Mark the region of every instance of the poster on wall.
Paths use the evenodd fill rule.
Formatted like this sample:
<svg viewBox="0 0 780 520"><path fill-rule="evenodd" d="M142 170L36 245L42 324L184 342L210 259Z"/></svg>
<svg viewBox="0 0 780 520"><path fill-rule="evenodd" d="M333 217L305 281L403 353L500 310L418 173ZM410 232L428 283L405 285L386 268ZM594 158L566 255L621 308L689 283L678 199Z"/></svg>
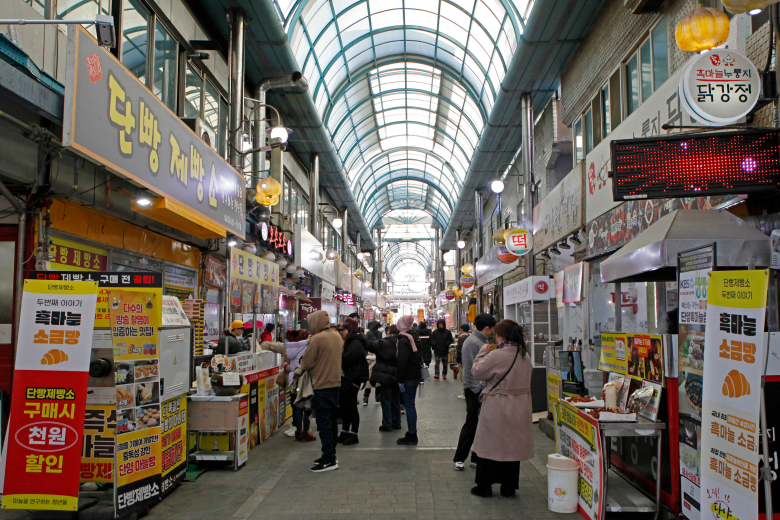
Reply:
<svg viewBox="0 0 780 520"><path fill-rule="evenodd" d="M5 439L2 473L2 508L9 509L77 511L89 367L98 290L97 282L73 282L24 280L15 365L10 418Z"/></svg>
<svg viewBox="0 0 780 520"><path fill-rule="evenodd" d="M707 297L709 274L714 268L716 255L715 244L678 253L678 275L677 294L679 333L678 339L679 359L678 393L679 397L679 439L681 494L683 515L691 520L698 520L699 516L701 472L702 412L703 367L704 363Z"/></svg>
<svg viewBox="0 0 780 520"><path fill-rule="evenodd" d="M186 474L187 466L187 448L185 442L187 438L186 420L187 416L187 396L183 395L162 403L161 426L161 452L162 477L161 492L164 494L170 491L175 485L183 480Z"/></svg>
<svg viewBox="0 0 780 520"><path fill-rule="evenodd" d="M582 295L582 291L584 262L579 262L575 264L567 267L563 271L563 286L562 303L572 303L581 301Z"/></svg>
<svg viewBox="0 0 780 520"><path fill-rule="evenodd" d="M758 517L758 446L760 442L759 417L763 352L763 342L769 273L765 270L749 271L713 271L709 273L707 305L707 321L709 325L705 332L705 359L703 375L701 490L701 511L710 511L718 518L734 518L745 519Z"/></svg>
<svg viewBox="0 0 780 520"><path fill-rule="evenodd" d="M116 409L115 405L87 405L85 415L80 478L80 482L113 483L115 449Z"/></svg>
<svg viewBox="0 0 780 520"><path fill-rule="evenodd" d="M601 337L602 348L599 364L599 369L622 374L639 381L646 380L663 384L663 339L661 335L626 333L602 332Z"/></svg>
<svg viewBox="0 0 780 520"><path fill-rule="evenodd" d="M119 516L143 510L161 499L162 470L161 461L161 417L158 332L161 316L161 296L152 292L114 289L109 290L111 329L116 379L116 407L117 411L116 436L115 489L115 510Z"/></svg>
<svg viewBox="0 0 780 520"><path fill-rule="evenodd" d="M165 264L163 268L165 275L164 291L166 295L175 296L181 300L190 299L194 298L197 294L197 289L198 271L176 266Z"/></svg>
<svg viewBox="0 0 780 520"><path fill-rule="evenodd" d="M565 402L560 402L557 407L556 421L557 443L558 453L574 460L579 464L578 495L578 510L587 520L601 520L601 508L602 502L605 498L602 488L603 478L603 467L601 463L602 449L598 421L579 413L575 407Z"/></svg>

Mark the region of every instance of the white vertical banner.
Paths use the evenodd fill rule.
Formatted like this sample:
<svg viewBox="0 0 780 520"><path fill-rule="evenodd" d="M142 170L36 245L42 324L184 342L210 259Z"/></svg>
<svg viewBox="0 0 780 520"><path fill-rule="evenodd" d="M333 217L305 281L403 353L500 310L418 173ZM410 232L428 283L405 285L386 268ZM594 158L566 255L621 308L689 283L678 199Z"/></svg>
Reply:
<svg viewBox="0 0 780 520"><path fill-rule="evenodd" d="M756 271L715 271L710 273L707 307L703 377L701 472L701 504L702 518L729 519L758 519L758 450L760 439L759 421L763 356L763 337L768 281L766 270Z"/></svg>

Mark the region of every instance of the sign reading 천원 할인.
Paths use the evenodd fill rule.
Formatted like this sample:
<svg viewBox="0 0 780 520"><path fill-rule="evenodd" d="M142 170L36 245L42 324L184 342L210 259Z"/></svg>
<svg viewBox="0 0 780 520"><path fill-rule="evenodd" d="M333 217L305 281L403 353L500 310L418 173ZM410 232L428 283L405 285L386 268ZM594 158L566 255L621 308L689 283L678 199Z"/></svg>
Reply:
<svg viewBox="0 0 780 520"><path fill-rule="evenodd" d="M111 54L80 26L70 26L68 36L68 58L62 144L105 166L113 172L133 180L185 208L176 211L186 214L188 221L202 219L202 227L221 230L243 238L245 234L245 179L206 143L202 140Z"/></svg>

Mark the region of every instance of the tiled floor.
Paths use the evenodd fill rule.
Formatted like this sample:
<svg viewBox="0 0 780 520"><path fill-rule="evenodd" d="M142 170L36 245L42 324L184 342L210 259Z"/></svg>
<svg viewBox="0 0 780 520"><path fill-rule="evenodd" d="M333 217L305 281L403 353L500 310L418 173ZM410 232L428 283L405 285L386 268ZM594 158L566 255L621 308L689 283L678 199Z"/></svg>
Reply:
<svg viewBox="0 0 780 520"><path fill-rule="evenodd" d="M460 428L465 415L465 401L456 398L462 386L458 380L429 381L426 385L426 397L418 400L420 446L414 447L399 447L394 442L404 432L379 433L381 410L371 399L369 406L361 407L360 445L338 448L339 470L316 475L309 471L313 460L320 456L320 441L301 445L278 431L262 445L251 450L248 464L237 472L219 467L203 474L195 483L184 483L162 502L151 510L147 518L151 520L185 519L305 519L309 520L344 519L431 519L534 519L581 518L578 514L560 515L547 511L546 455L555 451L554 443L536 429L534 435L536 458L521 464L520 491L515 499L501 498L496 485L494 498L482 499L470 495L476 470L468 468L462 473L452 470L452 459ZM27 513L0 512L0 520L29 518Z"/></svg>

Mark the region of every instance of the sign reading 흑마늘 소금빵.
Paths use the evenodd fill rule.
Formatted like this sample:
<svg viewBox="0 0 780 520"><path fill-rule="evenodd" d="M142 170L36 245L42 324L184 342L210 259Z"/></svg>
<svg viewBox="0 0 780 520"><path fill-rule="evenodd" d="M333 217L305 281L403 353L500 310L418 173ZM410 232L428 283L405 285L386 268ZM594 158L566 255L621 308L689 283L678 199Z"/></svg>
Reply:
<svg viewBox="0 0 780 520"><path fill-rule="evenodd" d="M96 282L25 280L22 301L10 418L6 438L2 505L4 509L50 510L73 511L77 509L88 377L98 286Z"/></svg>
<svg viewBox="0 0 780 520"><path fill-rule="evenodd" d="M129 178L170 201L159 211L170 211L172 220L192 227L187 231L203 238L223 236L228 233L244 238L245 234L245 181L241 175L184 123L111 54L80 26L70 25L68 35L68 57L63 125L63 145L105 166L116 174ZM101 74L90 73L99 69Z"/></svg>

